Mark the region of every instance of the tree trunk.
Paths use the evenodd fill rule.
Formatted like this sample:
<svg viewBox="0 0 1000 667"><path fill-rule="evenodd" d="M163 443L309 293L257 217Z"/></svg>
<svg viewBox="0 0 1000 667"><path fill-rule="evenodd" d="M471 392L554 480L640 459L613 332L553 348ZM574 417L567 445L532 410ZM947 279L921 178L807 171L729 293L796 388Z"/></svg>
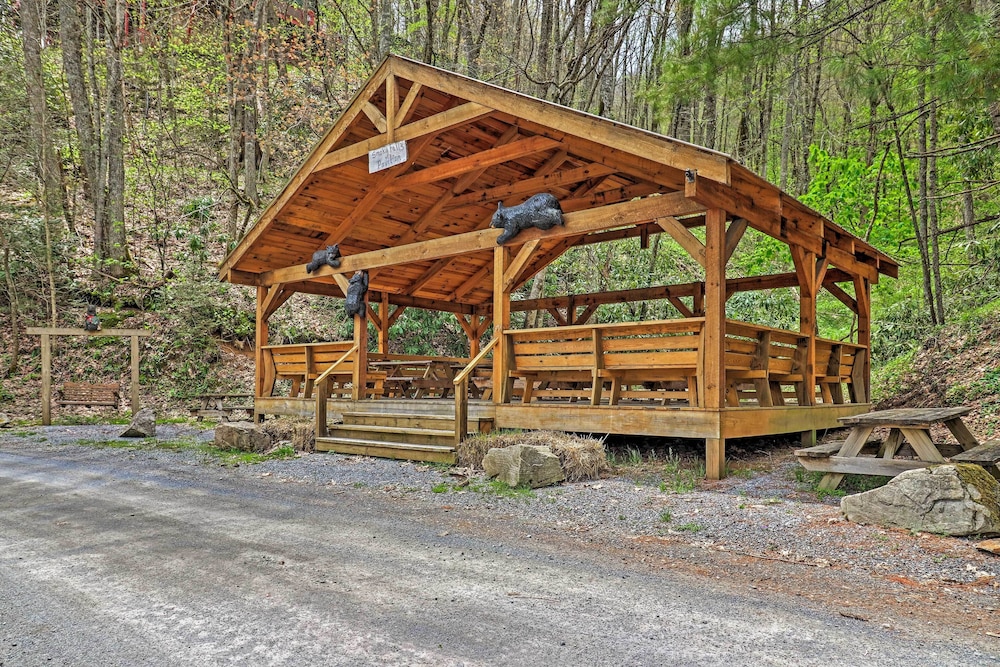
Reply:
<svg viewBox="0 0 1000 667"><path fill-rule="evenodd" d="M938 100L934 100L929 112L928 122L930 126L928 169L928 235L930 243L931 259L931 264L937 321L941 324L945 324L945 315L941 274L938 211L938 177L937 160L935 154L938 147L938 127L936 105Z"/></svg>
<svg viewBox="0 0 1000 667"><path fill-rule="evenodd" d="M10 309L11 345L10 351L11 355L4 377L11 377L17 370L20 357L20 339L21 333L18 295L11 271L10 260L10 241L4 233L2 225L0 228L0 241L3 245L3 270Z"/></svg>
<svg viewBox="0 0 1000 667"><path fill-rule="evenodd" d="M93 111L82 62L83 45L81 32L80 6L76 0L59 0L60 30L61 48L63 67L68 85L82 165L84 195L96 211L103 208L103 189L99 181L100 144L99 127L95 126Z"/></svg>
<svg viewBox="0 0 1000 667"><path fill-rule="evenodd" d="M39 198L45 215L51 220L61 218L63 206L61 167L54 147L53 136L44 82L41 54L46 36L46 4L40 0L22 0L20 13L22 21L25 81L30 113L29 118L35 162L40 188Z"/></svg>
<svg viewBox="0 0 1000 667"><path fill-rule="evenodd" d="M104 168L106 189L102 235L103 245L97 248L99 261L104 272L114 277L121 277L130 271L130 259L125 229L124 210L125 171L124 166L124 120L125 116L122 65L122 49L124 37L125 11L125 0L109 0L105 12L106 46L107 97L104 120Z"/></svg>

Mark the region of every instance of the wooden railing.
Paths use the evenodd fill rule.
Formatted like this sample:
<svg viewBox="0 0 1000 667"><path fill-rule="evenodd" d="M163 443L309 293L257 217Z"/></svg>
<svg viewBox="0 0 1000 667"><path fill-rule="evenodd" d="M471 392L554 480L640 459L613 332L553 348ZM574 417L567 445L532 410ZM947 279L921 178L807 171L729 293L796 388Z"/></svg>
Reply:
<svg viewBox="0 0 1000 667"><path fill-rule="evenodd" d="M637 323L571 326L504 332L507 357L505 377L494 382L506 382L507 401L519 391L521 403L562 398L571 402L586 400L596 406L605 400L613 406L623 399L693 406L704 405L703 373L704 317ZM868 352L862 345L814 338L814 360L810 372L808 335L730 320L726 322L725 345L725 403L729 408L750 405L765 407L799 404L867 402L863 366Z"/></svg>
<svg viewBox="0 0 1000 667"><path fill-rule="evenodd" d="M496 335L455 377L453 381L454 386L455 404L455 440L456 446L465 437L468 429L468 399L470 378L478 366L497 345L502 337Z"/></svg>
<svg viewBox="0 0 1000 667"><path fill-rule="evenodd" d="M265 397L274 396L275 380L291 380L290 396L308 398L312 397L315 380L321 372L353 346L351 341L311 343L263 346L263 386L261 395Z"/></svg>
<svg viewBox="0 0 1000 667"><path fill-rule="evenodd" d="M655 399L665 403L684 399L690 405L698 405L701 339L704 317L686 319L636 323L572 326L537 329L504 331L509 348L506 397L514 394L514 380L523 379L522 403L544 398L565 398L571 401L588 400L593 405L601 404L605 383L610 383L609 404L617 404L621 398Z"/></svg>

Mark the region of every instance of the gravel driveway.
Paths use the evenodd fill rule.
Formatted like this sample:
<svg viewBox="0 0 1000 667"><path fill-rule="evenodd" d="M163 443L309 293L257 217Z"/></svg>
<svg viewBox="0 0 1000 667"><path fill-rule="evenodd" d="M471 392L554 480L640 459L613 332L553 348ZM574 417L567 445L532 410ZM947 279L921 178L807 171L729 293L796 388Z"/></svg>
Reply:
<svg viewBox="0 0 1000 667"><path fill-rule="evenodd" d="M659 591L676 577L690 578L682 588L692 605L699 597L691 581L729 599L708 616L747 613L743 606L764 605L788 623L820 623L808 633L821 645L819 627L868 636L874 648L884 641L901 641L896 661L873 664L912 664L903 655L942 650L948 641L964 648L955 654L945 652L933 664L1000 664L1000 610L1000 559L975 550L972 541L859 526L842 521L836 506L802 498L787 460L767 473L729 480L685 493L664 493L656 486L616 477L537 490L530 496L499 496L478 479L465 484L442 467L323 453L242 466L223 466L194 449L112 447L121 426L59 426L0 431L0 471L23 465L56 466L45 474L78 476L88 469L95 488L124 485L134 494L176 486L179 494L202 493L215 504L250 493L262 525L280 521L258 506L262 498L288 499L285 519L315 512L315 507L348 503L363 526L374 521L386 537L402 525L415 526L412 543L470 541L459 558L451 544L437 546L465 567L484 558L501 568L512 557L518 572L534 571L533 559L557 560L570 577L592 566L601 571L599 593L611 616L629 614L614 605L627 603L606 587L608 579L633 578L644 583L631 593L656 608L639 590L648 586ZM394 643L389 662L492 662L491 654L401 653ZM772 648L775 664L808 664L800 647L787 654L776 638L788 639L783 631L756 639ZM210 440L213 433L184 426L158 426L159 440ZM547 588L532 575L532 591L548 590L529 607L550 599L569 600L562 587ZM548 653L554 663L588 662L587 653ZM26 664L13 658L26 655L6 647L0 651L0 665ZM0 537L0 560L6 560L21 547ZM513 601L525 601L507 572L503 584ZM713 664L696 651L676 664ZM735 652L736 664L766 664L748 660L750 654ZM828 654L822 664L855 664ZM348 522L335 530L356 531L359 524ZM27 484L24 473L11 473L16 483ZM0 640L9 641L8 629L0 625Z"/></svg>

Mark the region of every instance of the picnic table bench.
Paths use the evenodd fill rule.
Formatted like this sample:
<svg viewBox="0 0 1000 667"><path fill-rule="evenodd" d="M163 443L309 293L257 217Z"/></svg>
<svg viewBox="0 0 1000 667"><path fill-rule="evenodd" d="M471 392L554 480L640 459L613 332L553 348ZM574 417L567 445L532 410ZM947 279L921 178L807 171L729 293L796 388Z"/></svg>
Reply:
<svg viewBox="0 0 1000 667"><path fill-rule="evenodd" d="M191 409L191 415L196 417L198 421L202 421L204 417L217 417L228 421L233 411L247 411L252 417L254 410L253 401L248 405L244 403L234 404L234 402L253 398L253 394L243 393L209 393L192 396L197 399L201 404Z"/></svg>
<svg viewBox="0 0 1000 667"><path fill-rule="evenodd" d="M946 462L946 455L956 448L959 453L951 457L952 461L981 463L996 475L996 466L1000 458L1000 441L981 444L960 419L972 410L967 407L946 408L906 408L871 412L838 419L844 424L853 427L845 441L829 443L794 451L799 463L808 470L827 472L817 487L822 490L833 490L839 485L845 474L857 474L895 476L904 471ZM936 426L945 426L957 442L957 446L946 443L935 443L931 436L931 429ZM889 428L888 437L880 443L868 443L875 428ZM904 459L895 458L907 443L916 457Z"/></svg>
<svg viewBox="0 0 1000 667"><path fill-rule="evenodd" d="M118 384L98 384L78 382L66 382L60 390L56 401L57 405L102 406L118 407L120 398L120 388Z"/></svg>

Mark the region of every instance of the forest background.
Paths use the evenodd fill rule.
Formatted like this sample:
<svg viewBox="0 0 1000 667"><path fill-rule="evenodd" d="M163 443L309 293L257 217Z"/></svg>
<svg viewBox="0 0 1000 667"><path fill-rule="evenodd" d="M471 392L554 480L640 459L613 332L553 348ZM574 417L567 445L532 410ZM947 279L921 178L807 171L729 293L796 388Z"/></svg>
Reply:
<svg viewBox="0 0 1000 667"><path fill-rule="evenodd" d="M25 325L80 325L87 303L99 304L105 326L142 326L155 332L143 343L142 383L164 403L206 390L249 390L252 375L238 353L253 347L253 294L246 288L219 283L214 268L245 232L387 53L396 53L558 103L723 151L903 263L899 280L884 279L873 292L875 395L883 400L916 381L935 401L979 400L992 416L1000 412L1000 356L992 332L1000 330L1000 169L1000 3L995 0L234 0L0 0L0 410L36 414L40 366L37 340L24 334ZM697 267L681 249L659 234L647 250L630 240L572 250L523 288L525 297L650 286L698 279ZM271 320L271 344L348 337L351 326L334 300L296 295ZM113 339L64 340L56 353L55 380L106 381L126 377L125 356ZM409 309L392 329L393 351L462 353L464 334L453 317ZM798 299L791 289L734 295L728 316L786 328L796 328ZM792 271L791 259L782 243L742 242L729 266L733 276ZM595 322L678 316L666 302L602 305ZM825 293L819 304L821 335L847 339L856 324L837 300ZM963 358L965 366L929 389L920 365L941 375L945 357ZM544 323L545 314L528 314L517 325ZM921 351L932 350L937 360L920 362Z"/></svg>

